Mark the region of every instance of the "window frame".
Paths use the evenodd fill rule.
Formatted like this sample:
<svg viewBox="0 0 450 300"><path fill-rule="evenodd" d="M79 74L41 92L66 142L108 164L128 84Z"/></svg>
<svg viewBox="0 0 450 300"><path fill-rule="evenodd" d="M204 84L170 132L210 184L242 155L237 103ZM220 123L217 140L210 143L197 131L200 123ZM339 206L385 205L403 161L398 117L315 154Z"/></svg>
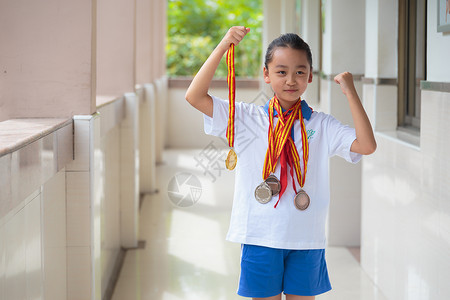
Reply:
<svg viewBox="0 0 450 300"><path fill-rule="evenodd" d="M420 81L426 79L426 32L427 0L424 0L424 8L421 12L422 16L418 16L417 11L418 0L399 0L398 47L398 129L407 129L409 132L420 131L420 108L421 104L420 93ZM418 57L417 45L417 37L418 17L423 19L422 37L424 44L419 46L423 46L421 57ZM420 58L421 62L423 78L417 78L417 63Z"/></svg>

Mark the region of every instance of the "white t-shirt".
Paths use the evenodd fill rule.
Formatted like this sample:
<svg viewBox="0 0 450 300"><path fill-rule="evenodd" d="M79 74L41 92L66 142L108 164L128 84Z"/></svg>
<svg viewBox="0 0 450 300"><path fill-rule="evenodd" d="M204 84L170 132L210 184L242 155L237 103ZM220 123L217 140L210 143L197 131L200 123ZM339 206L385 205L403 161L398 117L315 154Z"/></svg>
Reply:
<svg viewBox="0 0 450 300"><path fill-rule="evenodd" d="M292 181L288 166L288 185L277 207L273 208L279 197L274 196L268 204L258 203L254 196L255 188L263 181L262 173L268 142L268 136L269 118L262 106L240 102L236 103L235 116L235 141L234 148L238 156L238 160L235 172L235 190L229 230L226 239L233 242L285 249L324 249L326 245L325 225L329 207L330 194L329 187L329 157L338 155L350 162L355 163L361 159L361 154L351 153L350 148L356 137L354 129L342 124L330 115L318 112L313 112L309 120L304 119L309 141L309 156L307 172L304 189L309 195L311 202L309 207L304 212L295 208L294 203L295 192L292 186ZM225 138L228 116L228 102L213 96L213 118L204 115L204 133ZM299 120L294 121L294 141L300 157L302 157L301 133ZM276 177L280 178L280 164L278 160L275 172ZM301 190L296 178L295 178L297 191ZM279 119L274 117L274 126ZM304 170L302 161L300 169Z"/></svg>

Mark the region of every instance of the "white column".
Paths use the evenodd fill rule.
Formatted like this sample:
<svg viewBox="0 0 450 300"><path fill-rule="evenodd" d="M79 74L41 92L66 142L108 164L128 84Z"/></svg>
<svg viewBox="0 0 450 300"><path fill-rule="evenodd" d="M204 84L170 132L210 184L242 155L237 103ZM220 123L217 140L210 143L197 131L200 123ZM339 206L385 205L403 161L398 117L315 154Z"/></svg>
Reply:
<svg viewBox="0 0 450 300"><path fill-rule="evenodd" d="M155 112L155 89L153 84L145 84L141 89L142 99L140 99L139 119L140 129L139 127L140 171L139 179L140 183L140 193L152 193L156 191L156 158L155 139L156 132L155 125L156 127Z"/></svg>
<svg viewBox="0 0 450 300"><path fill-rule="evenodd" d="M365 33L365 3L358 0L343 0L338 2L325 1L325 30L323 36L323 64L322 69L327 78L321 80L321 110L331 114L343 123L353 126L351 114L346 99L338 85L333 81L333 77L337 74L348 70L355 75L364 75ZM360 246L361 214L361 164L353 165L344 161L340 158L335 157L330 160L330 186L331 198L329 218L328 239L330 245L345 246ZM362 86L361 81L355 80L355 85L358 92L362 98Z"/></svg>
<svg viewBox="0 0 450 300"><path fill-rule="evenodd" d="M320 95L319 91L320 87L320 77L319 72L321 68L320 64L321 46L321 36L322 34L320 28L321 17L320 6L320 2L318 1L303 0L301 10L302 15L300 20L298 20L301 24L302 31L299 33L302 38L310 47L312 53L313 65L313 81L308 86L308 88L302 97L307 101L309 105L315 108L319 107L319 99Z"/></svg>
<svg viewBox="0 0 450 300"><path fill-rule="evenodd" d="M163 152L165 147L167 143L167 129L166 122L167 118L168 86L168 81L166 76L156 79L154 86L155 86L155 124L154 124L156 132L155 138L156 162L161 164L163 161Z"/></svg>
<svg viewBox="0 0 450 300"><path fill-rule="evenodd" d="M281 30L281 33L292 33L296 32L296 1L294 0L282 0L280 4L281 8L281 17L279 18Z"/></svg>
<svg viewBox="0 0 450 300"><path fill-rule="evenodd" d="M138 99L135 93L125 93L125 108L126 114L124 120L121 125L120 131L121 141L120 161L121 179L121 202L120 206L121 226L121 238L122 246L126 248L132 248L137 247L138 241L139 195L139 104Z"/></svg>
<svg viewBox="0 0 450 300"><path fill-rule="evenodd" d="M100 259L101 249L101 190L99 181L101 176L101 169L97 167L101 162L95 153L99 153L100 143L100 118L98 114L74 117L74 161L66 167L66 193L67 201L66 206L67 222L67 299L101 299L101 263Z"/></svg>

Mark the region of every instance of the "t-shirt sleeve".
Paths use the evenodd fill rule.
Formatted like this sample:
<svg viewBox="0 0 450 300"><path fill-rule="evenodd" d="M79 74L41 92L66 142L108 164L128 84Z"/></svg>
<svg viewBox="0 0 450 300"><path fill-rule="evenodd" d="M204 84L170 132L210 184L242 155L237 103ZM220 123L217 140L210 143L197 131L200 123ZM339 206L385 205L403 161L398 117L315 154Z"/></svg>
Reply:
<svg viewBox="0 0 450 300"><path fill-rule="evenodd" d="M328 144L329 157L337 155L352 163L356 163L360 161L362 157L362 155L358 153L351 152L351 146L354 141L356 137L355 129L341 123L336 119L329 115L327 119L327 129L329 145Z"/></svg>
<svg viewBox="0 0 450 300"><path fill-rule="evenodd" d="M229 104L228 101L219 98L212 95L213 105L213 116L212 118L205 114L204 115L204 130L206 134L221 137L226 139L226 128L227 128Z"/></svg>

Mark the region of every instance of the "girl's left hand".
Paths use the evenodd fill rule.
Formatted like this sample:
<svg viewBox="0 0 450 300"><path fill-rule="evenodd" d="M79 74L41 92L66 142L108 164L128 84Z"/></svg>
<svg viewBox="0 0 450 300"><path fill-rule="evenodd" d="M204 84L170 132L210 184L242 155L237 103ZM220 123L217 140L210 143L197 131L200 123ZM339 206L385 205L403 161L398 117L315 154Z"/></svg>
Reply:
<svg viewBox="0 0 450 300"><path fill-rule="evenodd" d="M335 82L340 85L342 91L346 96L350 93L356 93L356 89L355 88L352 74L349 72L344 72L335 76L334 79Z"/></svg>

